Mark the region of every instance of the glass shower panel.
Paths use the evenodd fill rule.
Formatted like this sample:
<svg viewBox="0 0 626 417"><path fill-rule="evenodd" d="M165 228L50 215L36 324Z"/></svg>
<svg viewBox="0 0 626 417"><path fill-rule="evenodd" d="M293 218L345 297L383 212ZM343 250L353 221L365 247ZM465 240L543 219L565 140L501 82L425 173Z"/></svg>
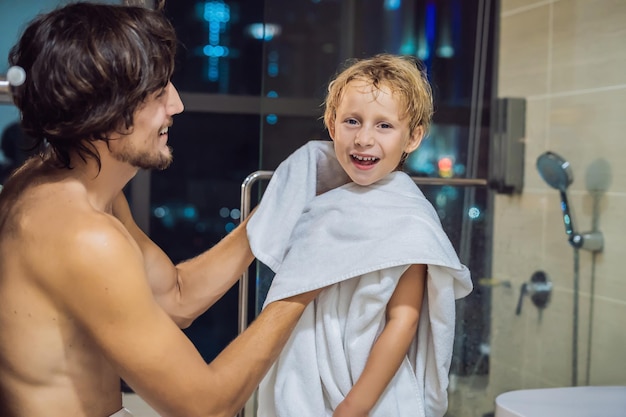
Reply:
<svg viewBox="0 0 626 417"><path fill-rule="evenodd" d="M287 0L267 0L265 4L263 64L262 96L278 100L296 99L309 102L308 108L317 110L284 116L262 105L260 169L273 171L283 159L310 139L328 139L320 119L327 83L348 59L366 57L383 52L414 55L423 61L433 88L435 107L433 124L428 136L407 162L407 169L412 176L439 179L486 179L488 175L489 138L491 133L490 104L494 96L495 40L497 1L371 0L317 1L295 2ZM421 188L437 210L443 225L463 261L471 269L475 288L469 296L457 302L458 321L451 374L451 405L449 416L469 416L474 414L462 411L468 379L473 387L481 387L489 371L489 349L491 302L491 287L480 278L491 277L492 192L485 186L467 187L444 184ZM255 310L260 307L272 273L262 264L255 274L257 288ZM307 118L317 120L317 125L305 122ZM267 115L274 117L272 124L267 123Z"/></svg>

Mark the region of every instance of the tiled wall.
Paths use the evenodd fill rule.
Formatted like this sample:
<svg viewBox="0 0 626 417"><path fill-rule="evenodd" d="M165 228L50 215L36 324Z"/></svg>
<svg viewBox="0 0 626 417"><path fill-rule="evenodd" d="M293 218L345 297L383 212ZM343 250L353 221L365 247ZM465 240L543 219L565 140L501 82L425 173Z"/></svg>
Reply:
<svg viewBox="0 0 626 417"><path fill-rule="evenodd" d="M626 385L626 171L626 0L502 0L498 96L503 97L524 97L527 101L525 169L523 194L514 196L500 195L496 196L493 259L493 279L511 282L511 287L499 286L493 288L490 370L488 392L490 399L508 390L572 385L573 287L575 273L574 250L568 245L561 213L559 192L549 187L540 177L535 165L538 156L549 149L571 162L574 181L567 191L576 227L580 231L591 231L594 202L590 178L601 173L593 167L605 167L602 178L609 189L598 194L598 226L605 237L605 250L594 257L589 251L579 251L580 308L579 312L578 385ZM526 296L520 315L515 312L522 284L537 270L546 271L554 285L550 304L541 313Z"/></svg>

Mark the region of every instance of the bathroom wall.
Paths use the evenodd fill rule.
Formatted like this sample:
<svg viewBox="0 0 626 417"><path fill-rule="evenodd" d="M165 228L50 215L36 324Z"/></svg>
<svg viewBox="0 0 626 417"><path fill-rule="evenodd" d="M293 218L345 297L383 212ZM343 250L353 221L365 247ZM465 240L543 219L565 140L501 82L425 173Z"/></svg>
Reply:
<svg viewBox="0 0 626 417"><path fill-rule="evenodd" d="M606 191L599 193L599 214L598 227L604 234L605 250L595 257L589 251L580 251L580 304L578 358L578 385L626 385L626 325L626 273L624 267L626 254L626 97L626 0L502 0L499 55L498 92L499 97L524 97L527 101L524 189L521 195L498 195L495 200L493 263L493 278L501 282L510 281L511 288L502 285L493 287L490 371L487 391L491 400L501 393L509 390L572 385L572 363L574 252L567 242L562 218L558 191L547 186L540 177L535 166L536 158L549 149L571 162L574 180L567 192L578 231L591 231L594 200L588 188L588 177L599 174L593 166L608 166L611 170L604 172ZM545 310L539 311L528 297L524 298L521 314L515 312L522 284L537 270L546 271L554 285L551 301Z"/></svg>

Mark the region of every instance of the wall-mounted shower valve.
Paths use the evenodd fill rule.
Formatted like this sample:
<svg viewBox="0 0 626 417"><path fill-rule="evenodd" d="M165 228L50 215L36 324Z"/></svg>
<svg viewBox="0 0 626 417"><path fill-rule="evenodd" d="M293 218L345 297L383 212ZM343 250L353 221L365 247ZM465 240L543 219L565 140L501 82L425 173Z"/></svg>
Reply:
<svg viewBox="0 0 626 417"><path fill-rule="evenodd" d="M524 296L529 295L534 305L539 309L545 308L549 302L552 290L552 284L546 273L542 271L536 271L531 277L530 281L522 284L520 291L520 295L516 310L516 315L520 315Z"/></svg>

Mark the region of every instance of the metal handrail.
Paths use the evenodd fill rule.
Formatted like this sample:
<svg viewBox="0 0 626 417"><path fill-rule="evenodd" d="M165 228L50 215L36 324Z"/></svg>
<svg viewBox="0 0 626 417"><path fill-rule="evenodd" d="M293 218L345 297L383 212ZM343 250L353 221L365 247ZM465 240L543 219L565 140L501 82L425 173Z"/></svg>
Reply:
<svg viewBox="0 0 626 417"><path fill-rule="evenodd" d="M241 208L240 221L242 222L247 218L251 208L250 205L250 197L252 185L260 180L269 179L273 176L273 171L256 171L246 177L242 183L241 188ZM247 328L247 320L248 310L247 306L248 298L248 272L246 269L239 281L239 315L238 328L240 334Z"/></svg>

